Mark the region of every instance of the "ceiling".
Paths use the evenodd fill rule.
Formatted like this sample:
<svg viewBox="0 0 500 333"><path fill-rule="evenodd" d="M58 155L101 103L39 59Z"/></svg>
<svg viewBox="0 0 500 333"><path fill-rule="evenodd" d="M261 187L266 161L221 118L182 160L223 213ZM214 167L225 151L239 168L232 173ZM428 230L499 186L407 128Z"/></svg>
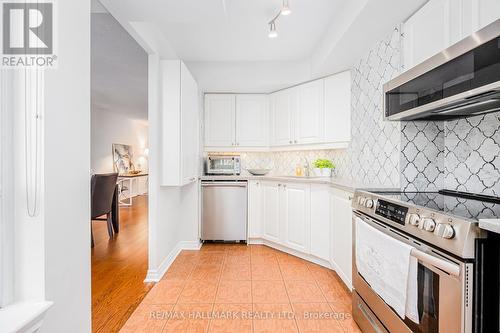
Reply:
<svg viewBox="0 0 500 333"><path fill-rule="evenodd" d="M130 118L138 120L147 120L148 76L148 69L147 54L144 50L112 16L101 9L91 14L91 101L92 111L108 111L118 113Z"/></svg>
<svg viewBox="0 0 500 333"><path fill-rule="evenodd" d="M269 30L268 22L279 12L283 0L100 0L107 9L148 52L159 53L162 58L181 59L186 62L204 91L267 92L350 68L378 39L382 38L424 4L428 0L414 0L410 1L390 0L289 0L292 14L277 18L278 39L269 39L267 35Z"/></svg>

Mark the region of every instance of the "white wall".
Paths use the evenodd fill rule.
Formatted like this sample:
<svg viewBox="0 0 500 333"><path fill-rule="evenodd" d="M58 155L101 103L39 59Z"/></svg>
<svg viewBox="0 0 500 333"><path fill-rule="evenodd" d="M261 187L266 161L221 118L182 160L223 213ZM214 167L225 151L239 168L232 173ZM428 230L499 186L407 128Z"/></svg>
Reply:
<svg viewBox="0 0 500 333"><path fill-rule="evenodd" d="M160 94L161 80L159 68L160 57L152 53L149 57L149 93L148 108L150 125L149 132L150 153L149 164L150 175L149 180L149 267L147 279L154 280L159 278L181 247L190 246L195 246L198 241L198 187L196 183L181 187L160 187L161 153L161 98Z"/></svg>
<svg viewBox="0 0 500 333"><path fill-rule="evenodd" d="M135 167L144 171L148 171L148 160L144 153L144 149L149 147L148 139L148 125L145 121L132 119L125 115L113 112L100 110L92 110L91 117L91 167L94 172L101 173L113 172L112 145L114 143L128 144L132 146L133 160Z"/></svg>
<svg viewBox="0 0 500 333"><path fill-rule="evenodd" d="M90 0L66 0L57 2L57 11L58 69L46 70L45 101L45 203L44 207L45 275L45 298L55 303L48 312L41 331L49 333L80 332L91 332L91 327L90 218L90 179L89 175L90 163Z"/></svg>

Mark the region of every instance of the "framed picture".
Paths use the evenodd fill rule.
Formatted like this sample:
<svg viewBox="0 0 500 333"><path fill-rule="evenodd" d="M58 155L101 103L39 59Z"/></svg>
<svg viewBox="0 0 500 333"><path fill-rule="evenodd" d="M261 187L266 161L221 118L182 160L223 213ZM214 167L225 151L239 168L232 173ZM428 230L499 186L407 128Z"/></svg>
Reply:
<svg viewBox="0 0 500 333"><path fill-rule="evenodd" d="M128 173L133 170L132 155L132 149L130 145L120 144L112 144L113 158L113 165L114 171L120 174L124 174Z"/></svg>

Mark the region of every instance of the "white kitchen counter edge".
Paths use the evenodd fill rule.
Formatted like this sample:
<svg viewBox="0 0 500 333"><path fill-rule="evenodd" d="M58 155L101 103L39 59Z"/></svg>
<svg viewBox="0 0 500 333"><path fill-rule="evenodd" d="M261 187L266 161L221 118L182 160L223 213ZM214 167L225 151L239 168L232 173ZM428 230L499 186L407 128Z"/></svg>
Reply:
<svg viewBox="0 0 500 333"><path fill-rule="evenodd" d="M205 175L200 177L201 180L212 181L229 181L233 180L246 181L250 180L273 181L281 181L295 183L304 183L324 185L328 185L338 189L354 193L355 189L375 189L390 188L390 187L381 185L356 183L356 182L348 179L338 178L315 178L279 176L259 176L247 175L233 176L229 175L225 176Z"/></svg>
<svg viewBox="0 0 500 333"><path fill-rule="evenodd" d="M20 302L12 304L0 309L0 332L24 332L28 333L37 331L41 327L46 311L52 306L53 302L47 301L30 301L28 302Z"/></svg>

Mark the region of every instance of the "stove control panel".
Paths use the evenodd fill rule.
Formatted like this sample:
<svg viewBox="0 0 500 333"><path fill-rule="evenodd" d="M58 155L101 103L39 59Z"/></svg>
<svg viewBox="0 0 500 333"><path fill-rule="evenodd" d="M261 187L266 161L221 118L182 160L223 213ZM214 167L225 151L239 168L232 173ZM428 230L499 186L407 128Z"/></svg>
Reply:
<svg viewBox="0 0 500 333"><path fill-rule="evenodd" d="M401 225L405 225L406 217L409 208L395 204L394 203L379 199L377 202L375 212L378 215L388 219Z"/></svg>

